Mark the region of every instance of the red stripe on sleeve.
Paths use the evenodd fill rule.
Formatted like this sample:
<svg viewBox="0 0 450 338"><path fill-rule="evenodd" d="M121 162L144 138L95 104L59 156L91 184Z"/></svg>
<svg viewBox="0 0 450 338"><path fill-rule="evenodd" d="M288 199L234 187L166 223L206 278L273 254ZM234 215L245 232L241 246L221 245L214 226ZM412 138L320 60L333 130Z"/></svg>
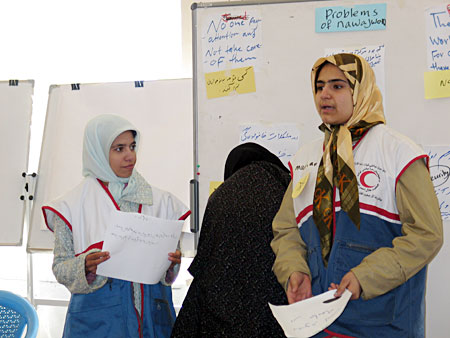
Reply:
<svg viewBox="0 0 450 338"><path fill-rule="evenodd" d="M395 189L396 191L397 184L399 180L402 175L407 169L408 168L416 161L420 159L425 159L426 165L428 169L429 163L429 159L428 155L421 155L411 160L401 171L397 177L395 183Z"/></svg>
<svg viewBox="0 0 450 338"><path fill-rule="evenodd" d="M54 213L60 217L63 220L70 230L71 231L72 231L72 227L69 221L59 212L55 209L51 207L47 206L43 206L42 209L44 217L44 220L48 229L53 232L53 230L49 227L47 217L46 210L50 211Z"/></svg>
<svg viewBox="0 0 450 338"><path fill-rule="evenodd" d="M86 249L82 252L74 255L76 256L76 257L93 249L97 249L102 250L103 245L103 241L99 242L98 242L91 245Z"/></svg>

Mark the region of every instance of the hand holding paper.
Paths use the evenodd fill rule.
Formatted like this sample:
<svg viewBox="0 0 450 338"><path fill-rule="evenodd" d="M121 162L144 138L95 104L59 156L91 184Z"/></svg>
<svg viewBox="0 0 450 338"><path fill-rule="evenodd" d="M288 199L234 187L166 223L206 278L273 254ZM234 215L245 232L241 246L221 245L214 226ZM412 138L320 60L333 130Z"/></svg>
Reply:
<svg viewBox="0 0 450 338"><path fill-rule="evenodd" d="M337 290L335 296L336 297L340 297L344 292L347 289L352 293L351 300L354 300L359 299L362 291L361 286L355 274L351 271L350 271L346 274L345 274L340 283L340 284L331 283L329 290Z"/></svg>
<svg viewBox="0 0 450 338"><path fill-rule="evenodd" d="M96 274L97 270L97 266L110 258L109 252L99 251L101 252L97 252L93 253L87 255L85 259L85 272L86 274L93 273L91 274Z"/></svg>
<svg viewBox="0 0 450 338"><path fill-rule="evenodd" d="M307 274L299 272L293 272L290 277L288 286L287 295L288 300L289 304L290 304L312 297L311 282L309 277Z"/></svg>
<svg viewBox="0 0 450 338"><path fill-rule="evenodd" d="M168 258L171 263L169 267L169 269L173 268L175 265L180 264L181 264L181 251L179 250L174 251L176 252L171 252L168 254L169 258Z"/></svg>
<svg viewBox="0 0 450 338"><path fill-rule="evenodd" d="M340 298L333 297L337 290L331 290L317 296L289 305L276 306L269 303L269 305L275 318L283 329L286 337L311 337L324 329L333 323L342 313L352 295L350 291L346 290Z"/></svg>
<svg viewBox="0 0 450 338"><path fill-rule="evenodd" d="M168 220L149 216L143 214L115 211L111 216L110 224L104 236L103 251L108 251L110 254L110 259L97 266L97 274L105 276L147 284L157 284L171 264L167 253L175 252L181 232L183 221Z"/></svg>

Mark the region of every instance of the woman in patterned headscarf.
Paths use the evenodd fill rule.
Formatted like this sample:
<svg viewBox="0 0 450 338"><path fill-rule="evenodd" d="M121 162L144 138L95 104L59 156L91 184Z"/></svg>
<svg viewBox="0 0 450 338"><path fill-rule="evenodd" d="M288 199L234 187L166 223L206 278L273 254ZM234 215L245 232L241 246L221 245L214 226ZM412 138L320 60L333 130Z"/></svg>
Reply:
<svg viewBox="0 0 450 338"><path fill-rule="evenodd" d="M115 115L99 115L89 121L85 129L83 148L83 172L84 180L74 189L57 200L42 208L47 226L55 235L54 259L52 268L57 281L66 286L72 295L67 313L63 337L146 337L150 338L169 337L175 317L172 301L170 284L174 281L181 261L181 254L178 249L167 258L173 263L158 283L151 285L105 277L96 274L98 265L110 258L109 252L102 251L104 233L107 227L110 213L115 210L126 212L136 212L155 217L174 220L186 218L190 212L176 197L149 184L135 169L136 151L140 139L138 130L122 117ZM143 270L147 266L138 266Z"/></svg>
<svg viewBox="0 0 450 338"><path fill-rule="evenodd" d="M438 204L427 168L428 159L423 150L406 137L385 126L381 94L376 84L373 71L362 57L351 54L339 54L317 60L313 67L311 77L315 104L323 123L319 128L324 134L324 138L303 146L290 162L292 180L279 211L273 222L274 238L271 245L276 255L274 271L279 281L285 288L290 304L336 288L335 296L340 297L346 288L353 294L342 316L316 337L382 337L424 337L424 301L426 266L437 253L442 244L442 223Z"/></svg>

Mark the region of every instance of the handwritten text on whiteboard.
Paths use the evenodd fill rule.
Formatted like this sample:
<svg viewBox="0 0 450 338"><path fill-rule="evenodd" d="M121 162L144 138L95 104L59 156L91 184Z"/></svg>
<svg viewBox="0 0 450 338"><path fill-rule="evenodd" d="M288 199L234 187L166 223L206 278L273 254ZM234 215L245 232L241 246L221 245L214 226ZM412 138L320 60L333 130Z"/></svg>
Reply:
<svg viewBox="0 0 450 338"><path fill-rule="evenodd" d="M256 65L261 61L262 53L262 18L258 11L253 9L249 10L241 9L234 13L224 12L219 15L210 15L203 20L201 28L201 38L202 50L201 54L203 66L203 71L206 73L228 69Z"/></svg>
<svg viewBox="0 0 450 338"><path fill-rule="evenodd" d="M284 123L270 124L256 124L240 125L240 135L239 144L250 142L256 143L266 148L274 154L279 157L282 162L286 165L299 148L299 142L300 134L299 130L295 124Z"/></svg>
<svg viewBox="0 0 450 338"><path fill-rule="evenodd" d="M450 70L450 14L447 9L447 5L443 4L426 10L425 13L426 29L427 33L426 37L427 49L427 66L429 70Z"/></svg>

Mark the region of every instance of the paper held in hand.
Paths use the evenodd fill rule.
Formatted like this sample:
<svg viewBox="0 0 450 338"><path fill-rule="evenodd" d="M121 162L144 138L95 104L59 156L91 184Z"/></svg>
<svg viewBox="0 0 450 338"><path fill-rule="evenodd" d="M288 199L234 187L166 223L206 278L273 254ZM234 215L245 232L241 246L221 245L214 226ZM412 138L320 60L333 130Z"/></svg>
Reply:
<svg viewBox="0 0 450 338"><path fill-rule="evenodd" d="M104 236L104 242L102 251L110 251L110 259L98 265L97 270L98 275L126 280L146 284L154 284L158 283L169 267L171 263L168 259L168 253L176 251L178 241L180 237L182 228L184 221L162 219L142 214L116 211L111 214L109 225Z"/></svg>
<svg viewBox="0 0 450 338"><path fill-rule="evenodd" d="M337 298L333 297L337 290L331 290L314 297L309 298L289 305L276 306L269 303L271 309L274 316L284 331L286 337L310 337L318 333L326 328L330 325L340 316L347 304L351 296L351 291L345 290L341 297Z"/></svg>

